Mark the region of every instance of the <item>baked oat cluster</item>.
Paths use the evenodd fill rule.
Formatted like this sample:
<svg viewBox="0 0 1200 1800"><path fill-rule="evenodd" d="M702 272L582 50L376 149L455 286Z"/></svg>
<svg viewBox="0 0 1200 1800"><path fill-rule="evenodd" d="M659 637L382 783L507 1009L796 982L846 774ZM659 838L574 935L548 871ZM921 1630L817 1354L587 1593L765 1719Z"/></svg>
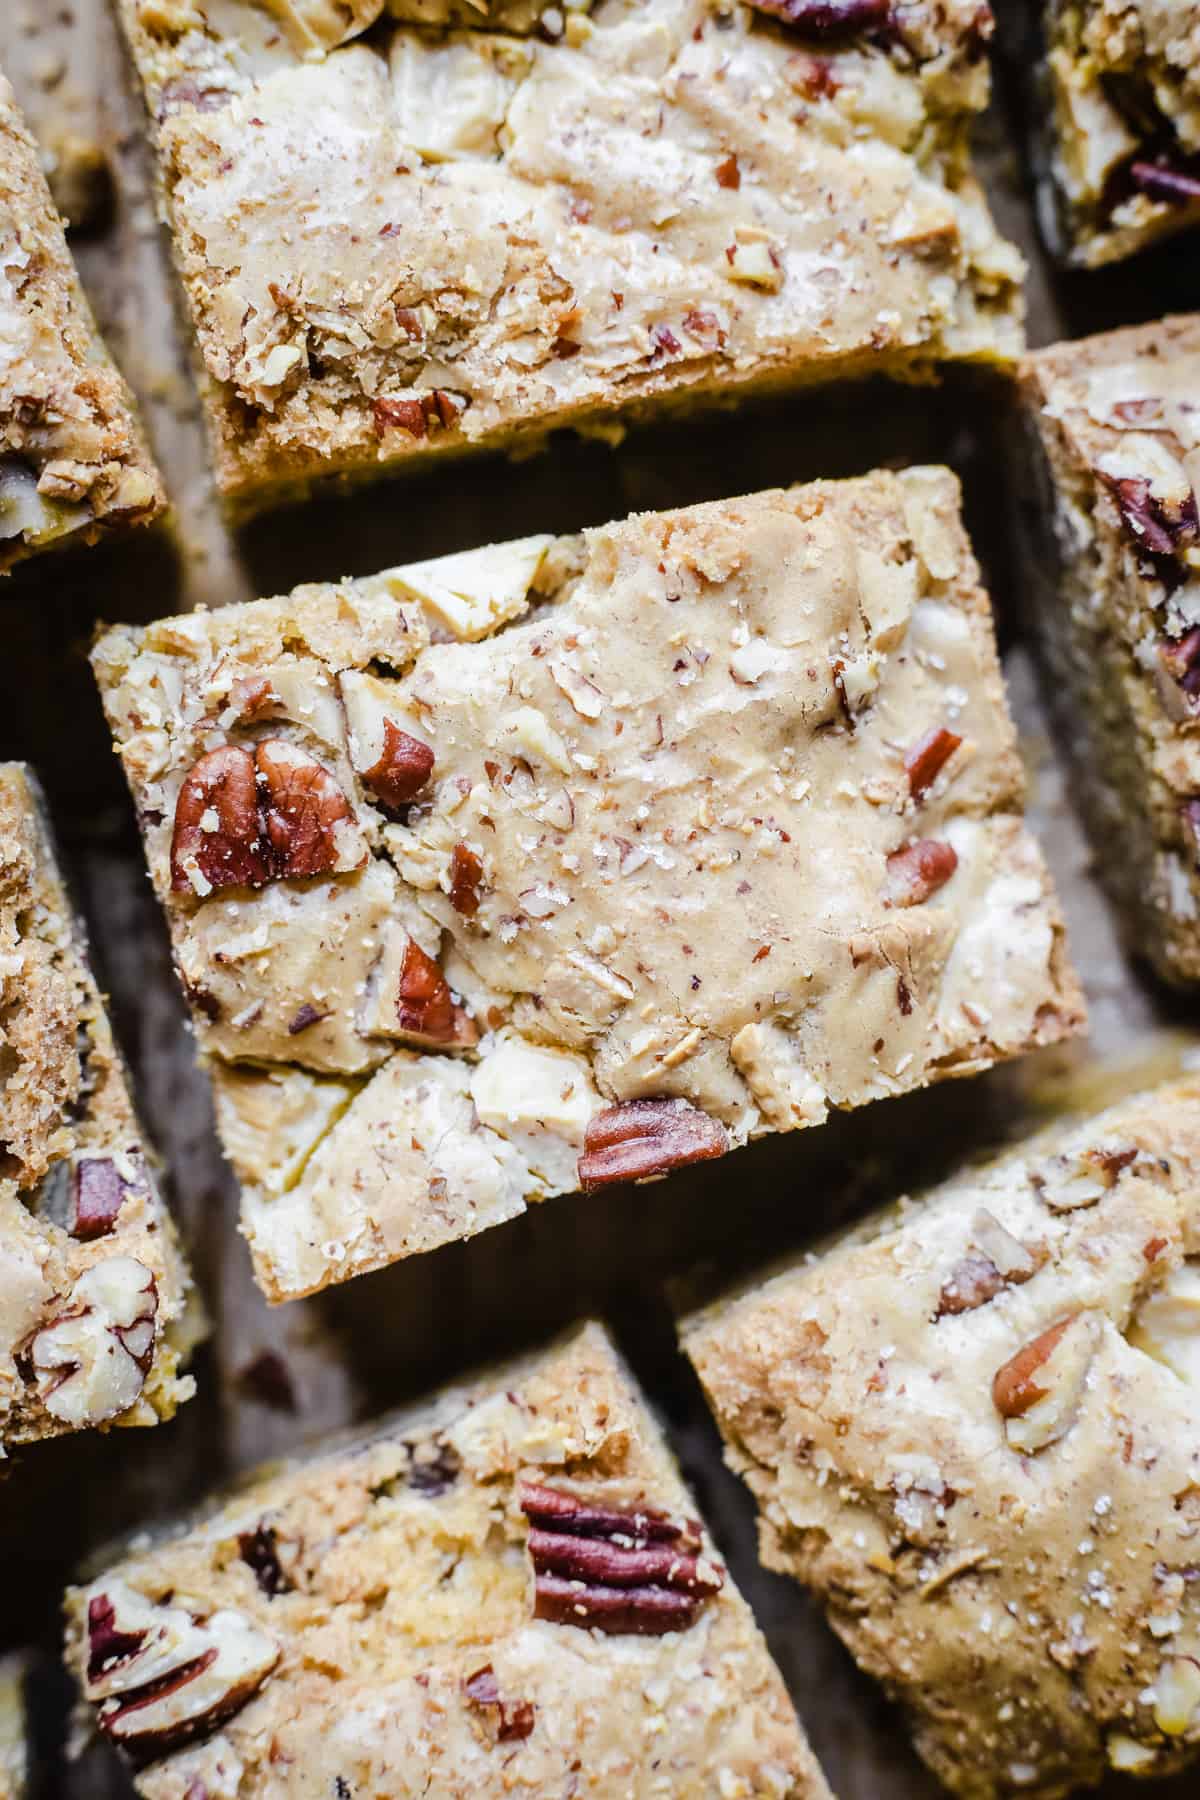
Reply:
<svg viewBox="0 0 1200 1800"><path fill-rule="evenodd" d="M643 1800L744 1796L746 1800L831 1800L758 1630L707 1536L655 1424L602 1330L592 1325L540 1354L444 1392L357 1442L253 1481L203 1519L131 1555L68 1596L69 1656L101 1733L129 1755L145 1800L270 1800L304 1793L497 1800L515 1793Z"/></svg>
<svg viewBox="0 0 1200 1800"><path fill-rule="evenodd" d="M1048 0L1046 7L1045 97L1048 109L1048 146L1044 216L1056 244L1073 263L1093 267L1130 255L1150 243L1200 222L1200 4L1195 0Z"/></svg>
<svg viewBox="0 0 1200 1800"><path fill-rule="evenodd" d="M977 1800L1028 1792L1050 1800L1099 1781L1107 1768L1145 1777L1193 1767L1200 1749L1200 1598L1195 1577L1200 1494L1200 1083L1194 1077L1135 1098L944 1185L920 1204L902 1206L813 1259L684 1322L683 1337L726 1435L728 1457L758 1499L763 1560L811 1585L857 1660L906 1703L921 1752L951 1792Z"/></svg>
<svg viewBox="0 0 1200 1800"><path fill-rule="evenodd" d="M21 765L0 764L0 1226L4 1247L0 1303L0 1448L92 1426L152 1425L169 1418L195 1388L191 1377L179 1373L198 1326L188 1277L131 1104L123 1071L81 936L56 868L34 779Z"/></svg>
<svg viewBox="0 0 1200 1800"><path fill-rule="evenodd" d="M1029 519L1035 525L1028 564L1036 601L1030 616L1044 642L1056 692L1066 700L1065 733L1097 850L1096 870L1123 909L1132 946L1171 981L1200 980L1200 533L1195 487L1200 471L1200 314L1167 320L1033 353L1022 367Z"/></svg>
<svg viewBox="0 0 1200 1800"><path fill-rule="evenodd" d="M1022 259L996 232L969 165L968 128L987 98L990 10L978 0L754 0L553 0L119 0L154 125L164 203L196 332L219 487L238 507L261 504L337 471L364 475L434 454L537 437L557 425L613 431L616 413L841 374L926 374L942 360L1010 361L1020 347Z"/></svg>
<svg viewBox="0 0 1200 1800"><path fill-rule="evenodd" d="M38 148L21 118L8 83L0 73L0 574L32 552L70 540L93 540L102 530L147 522L164 510L162 486L133 414L132 395L106 353L75 270L40 163Z"/></svg>
<svg viewBox="0 0 1200 1800"><path fill-rule="evenodd" d="M722 1154L754 1136L821 1123L829 1112L975 1070L1076 1029L1082 1010L1046 868L1021 819L1022 777L988 613L947 470L914 469L642 516L569 539L533 538L291 596L109 632L94 661L216 1094L220 1132L243 1185L243 1223L263 1290L281 1301L501 1222L548 1195L651 1176Z"/></svg>

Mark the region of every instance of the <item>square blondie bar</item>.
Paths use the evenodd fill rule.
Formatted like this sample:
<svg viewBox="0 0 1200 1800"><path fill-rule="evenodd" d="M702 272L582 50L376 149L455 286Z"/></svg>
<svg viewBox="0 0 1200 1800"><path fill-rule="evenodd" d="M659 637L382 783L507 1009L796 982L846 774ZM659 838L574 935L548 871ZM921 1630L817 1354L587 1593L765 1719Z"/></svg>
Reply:
<svg viewBox="0 0 1200 1800"><path fill-rule="evenodd" d="M1155 241L1200 223L1200 4L1195 0L1046 0L1044 71L1047 125L1044 148L1043 216L1053 245L1072 263L1092 268L1128 256Z"/></svg>
<svg viewBox="0 0 1200 1800"><path fill-rule="evenodd" d="M20 1654L10 1654L0 1657L0 1800L26 1800L30 1770L25 1687L28 1660Z"/></svg>
<svg viewBox="0 0 1200 1800"><path fill-rule="evenodd" d="M243 1185L243 1222L264 1291L282 1300L503 1222L546 1195L655 1175L873 1099L974 1070L1075 1030L1082 1011L1048 874L1021 818L1022 776L987 607L947 470L915 469L641 516L573 538L533 538L292 595L107 633L93 658L216 1093L220 1132Z"/></svg>
<svg viewBox="0 0 1200 1800"><path fill-rule="evenodd" d="M200 1520L138 1550L68 1597L69 1660L103 1734L143 1768L136 1785L146 1800L263 1800L284 1794L422 1796L594 1795L596 1800L746 1796L748 1800L830 1800L763 1639L706 1534L659 1430L603 1331L590 1325L547 1350L440 1393L354 1442L297 1465L262 1473Z"/></svg>
<svg viewBox="0 0 1200 1800"><path fill-rule="evenodd" d="M0 764L0 1351L0 1454L9 1446L90 1426L152 1425L171 1417L195 1386L179 1369L193 1343L197 1322L189 1278L134 1113L112 1034L54 858L34 778L22 765Z"/></svg>
<svg viewBox="0 0 1200 1800"><path fill-rule="evenodd" d="M195 330L219 489L240 510L286 496L335 471L364 475L474 446L502 447L564 425L614 430L615 417L659 403L725 399L747 389L878 371L925 377L943 360L1009 361L1020 347L1022 259L996 232L969 165L968 126L987 98L990 10L976 0L860 0L834 6L801 0L572 0L543 7L527 0L119 0L154 126L164 205Z"/></svg>
<svg viewBox="0 0 1200 1800"><path fill-rule="evenodd" d="M853 1655L911 1711L918 1749L952 1793L980 1800L1026 1792L1050 1800L1099 1781L1107 1768L1154 1777L1193 1766L1200 1750L1200 1600L1195 1575L1200 1517L1200 1083L1194 1078L1147 1093L949 1182L918 1204L901 1206L810 1260L684 1321L682 1336L722 1427L729 1459L758 1500L763 1561L811 1586Z"/></svg>
<svg viewBox="0 0 1200 1800"><path fill-rule="evenodd" d="M1032 354L1022 366L1026 554L1033 628L1041 639L1073 762L1075 789L1092 830L1097 874L1121 907L1132 947L1171 981L1200 980L1200 527L1194 483L1200 471L1200 314L1055 346Z"/></svg>
<svg viewBox="0 0 1200 1800"><path fill-rule="evenodd" d="M103 531L148 522L164 510L162 485L135 419L133 398L104 348L67 247L63 226L54 208L35 144L19 113L10 86L0 72L0 574L23 557L52 545L93 539Z"/></svg>

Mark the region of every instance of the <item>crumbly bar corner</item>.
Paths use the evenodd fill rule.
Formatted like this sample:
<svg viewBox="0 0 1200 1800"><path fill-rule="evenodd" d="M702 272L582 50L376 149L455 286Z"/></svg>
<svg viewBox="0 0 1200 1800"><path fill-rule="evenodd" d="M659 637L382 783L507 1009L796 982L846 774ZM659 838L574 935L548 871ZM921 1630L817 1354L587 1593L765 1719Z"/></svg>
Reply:
<svg viewBox="0 0 1200 1800"><path fill-rule="evenodd" d="M856 1659L907 1705L920 1751L952 1793L979 1800L1025 1791L1054 1800L1116 1772L1161 1777L1194 1765L1200 1745L1200 1602L1194 1577L1200 1498L1200 1082L1194 1076L1125 1101L898 1208L829 1250L684 1321L681 1335L723 1429L728 1458L757 1498L763 1560L812 1587Z"/></svg>
<svg viewBox="0 0 1200 1800"><path fill-rule="evenodd" d="M92 541L104 531L150 522L166 507L162 485L135 417L133 396L105 350L73 263L39 159L39 151L18 110L10 86L0 72L0 575L29 554L69 542Z"/></svg>
<svg viewBox="0 0 1200 1800"><path fill-rule="evenodd" d="M1041 200L1048 237L1070 263L1094 268L1128 256L1155 242L1200 224L1200 5L1194 0L1046 0L1044 80L1046 111Z"/></svg>
<svg viewBox="0 0 1200 1800"><path fill-rule="evenodd" d="M1045 647L1052 693L1072 758L1076 790L1091 828L1098 876L1120 906L1131 947L1171 982L1200 981L1200 527L1195 486L1200 468L1200 316L1192 314L1033 352L1021 370L1027 490L1023 504L1031 626Z"/></svg>
<svg viewBox="0 0 1200 1800"><path fill-rule="evenodd" d="M0 1303L0 1449L88 1427L152 1425L169 1418L194 1389L193 1378L180 1372L201 1328L199 1309L158 1185L155 1166L134 1116L123 1070L83 941L54 860L39 791L27 768L0 763L0 1203L4 1248Z"/></svg>
<svg viewBox="0 0 1200 1800"><path fill-rule="evenodd" d="M357 1441L253 1481L200 1520L137 1550L68 1596L68 1658L103 1735L134 1762L144 1800L264 1800L288 1790L298 1771L313 1794L416 1796L435 1790L449 1800L590 1792L599 1800L704 1800L716 1794L771 1800L831 1800L764 1642L705 1530L653 1419L601 1328L589 1325L542 1352L445 1391Z"/></svg>

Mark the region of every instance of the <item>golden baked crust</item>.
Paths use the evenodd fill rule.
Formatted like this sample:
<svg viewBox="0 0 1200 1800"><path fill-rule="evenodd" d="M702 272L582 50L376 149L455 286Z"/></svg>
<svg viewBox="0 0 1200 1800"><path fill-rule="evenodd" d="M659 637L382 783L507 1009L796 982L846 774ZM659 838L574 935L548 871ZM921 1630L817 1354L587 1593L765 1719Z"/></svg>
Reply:
<svg viewBox="0 0 1200 1800"><path fill-rule="evenodd" d="M948 471L920 468L631 518L571 540L529 539L273 600L108 632L93 659L216 1086L220 1131L244 1186L244 1225L266 1293L285 1299L503 1221L546 1195L664 1170L876 1098L977 1069L1076 1029L1082 1011L1046 869L1021 820L1022 778L983 593ZM390 773L414 784L387 792L386 743L410 747ZM320 796L321 829L299 811L300 791Z"/></svg>
<svg viewBox="0 0 1200 1800"><path fill-rule="evenodd" d="M602 1329L590 1325L548 1350L447 1390L353 1443L303 1465L262 1473L201 1521L129 1556L67 1598L69 1662L97 1709L97 1725L147 1766L137 1783L146 1800L279 1800L297 1793L298 1771L312 1794L502 1800L513 1793L595 1796L595 1800L711 1800L831 1800L755 1622L709 1543L664 1441ZM187 1660L188 1646L138 1639L143 1630L187 1633L190 1613L218 1651L206 1693L185 1679L173 1688L175 1734L163 1708L136 1708L146 1680ZM626 1516L627 1533L556 1536L536 1523L549 1498ZM624 1592L621 1618L603 1610L614 1590L581 1573L585 1560L621 1578L637 1563L658 1570ZM547 1601L555 1582L536 1572L547 1557L576 1569L568 1618ZM675 1596L669 1632L653 1610Z"/></svg>
<svg viewBox="0 0 1200 1800"><path fill-rule="evenodd" d="M834 35L725 0L607 0L568 7L298 3L294 0L121 0L120 10L154 123L166 213L196 330L219 488L240 507L273 499L337 470L361 475L473 446L500 446L562 426L594 426L655 403L711 400L752 387L874 372L925 377L943 360L1009 361L1020 347L1021 257L997 235L969 166L967 128L987 97L989 12L975 0L916 0L880 28ZM413 20L475 27L440 32Z"/></svg>
<svg viewBox="0 0 1200 1800"><path fill-rule="evenodd" d="M1031 353L1021 368L1021 387L1025 422L1029 580L1036 598L1029 620L1043 642L1071 750L1075 782L1097 846L1096 872L1121 906L1131 946L1172 982L1200 981L1200 636L1200 529L1194 488L1200 464L1200 315L1173 318Z"/></svg>
<svg viewBox="0 0 1200 1800"><path fill-rule="evenodd" d="M26 1800L29 1772L29 1751L24 1687L27 1665L24 1656L14 1654L0 1658L0 1800Z"/></svg>
<svg viewBox="0 0 1200 1800"><path fill-rule="evenodd" d="M1050 138L1045 217L1054 222L1060 246L1071 262L1092 268L1130 255L1149 244L1200 223L1200 5L1194 0L1047 0L1045 79Z"/></svg>
<svg viewBox="0 0 1200 1800"><path fill-rule="evenodd" d="M854 1656L910 1708L918 1748L953 1793L979 1800L1020 1792L1050 1799L1099 1780L1107 1765L1138 1775L1166 1774L1191 1764L1200 1745L1200 1603L1194 1578L1200 1497L1200 1082L1193 1078L1140 1096L949 1182L915 1205L903 1205L811 1260L683 1322L682 1338L723 1428L729 1460L758 1498L763 1560L814 1587Z"/></svg>
<svg viewBox="0 0 1200 1800"><path fill-rule="evenodd" d="M21 765L0 764L0 1225L5 1249L0 1284L0 1448L90 1425L149 1425L170 1417L195 1386L178 1371L197 1333L192 1287L133 1110L107 1018L56 867L33 778ZM80 1334L57 1329L69 1315L89 1320Z"/></svg>
<svg viewBox="0 0 1200 1800"><path fill-rule="evenodd" d="M62 224L54 209L35 143L21 119L8 83L0 73L0 574L31 552L68 541L93 540L101 530L147 522L162 512L166 498L134 417L132 396L104 349L66 245Z"/></svg>

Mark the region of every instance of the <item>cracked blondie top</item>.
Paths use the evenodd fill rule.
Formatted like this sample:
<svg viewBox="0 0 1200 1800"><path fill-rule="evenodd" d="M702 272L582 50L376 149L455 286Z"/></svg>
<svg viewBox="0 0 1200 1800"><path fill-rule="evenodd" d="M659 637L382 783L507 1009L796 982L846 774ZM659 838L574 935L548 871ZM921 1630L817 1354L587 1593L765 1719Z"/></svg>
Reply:
<svg viewBox="0 0 1200 1800"><path fill-rule="evenodd" d="M130 1556L67 1597L69 1658L101 1733L133 1759L145 1800L291 1800L296 1794L498 1800L513 1793L617 1799L831 1800L758 1629L700 1523L665 1442L603 1331L593 1324L546 1351L439 1394L355 1443L253 1480L203 1519Z"/></svg>
<svg viewBox="0 0 1200 1800"><path fill-rule="evenodd" d="M566 424L613 431L612 415L662 400L712 399L747 387L877 371L926 376L943 359L1007 361L1020 349L1022 259L996 232L969 167L968 125L987 99L990 10L978 0L755 0L571 0L542 7L529 0L119 0L157 136L164 201L196 330L219 486L238 505L261 503L336 470L367 474L436 452L503 444Z"/></svg>
<svg viewBox="0 0 1200 1800"><path fill-rule="evenodd" d="M1200 529L1195 484L1200 475L1200 314L1056 346L1029 356L1021 371L1029 454L1030 573L1040 597L1031 618L1046 647L1055 693L1062 697L1077 787L1098 848L1097 871L1123 910L1133 947L1171 981L1200 981Z"/></svg>
<svg viewBox="0 0 1200 1800"><path fill-rule="evenodd" d="M1027 1792L1050 1800L1099 1781L1108 1767L1138 1776L1166 1775L1191 1765L1200 1747L1200 1598L1195 1577L1200 1507L1200 1082L1193 1078L1137 1097L944 1185L918 1205L904 1204L813 1259L684 1322L682 1337L724 1430L728 1458L758 1499L763 1560L812 1586L856 1659L910 1708L918 1748L951 1792L977 1800Z"/></svg>
<svg viewBox="0 0 1200 1800"><path fill-rule="evenodd" d="M123 1069L43 823L40 796L30 773L21 765L0 763L0 1231L4 1247L0 1271L0 1448L89 1426L152 1425L171 1417L195 1386L179 1369L197 1335L197 1310L169 1216L159 1195L152 1161L134 1116Z"/></svg>
<svg viewBox="0 0 1200 1800"><path fill-rule="evenodd" d="M1046 11L1045 85L1049 114L1049 146L1044 215L1057 246L1074 263L1093 267L1130 255L1151 242L1200 222L1200 4L1195 0L1049 0Z"/></svg>
<svg viewBox="0 0 1200 1800"><path fill-rule="evenodd" d="M265 1292L281 1300L501 1222L549 1194L651 1176L867 1101L977 1069L1075 1030L1082 1011L1046 869L1021 820L1022 778L984 595L947 470L913 469L637 517L569 539L528 539L285 597L108 632L93 657L216 1092L221 1134L244 1187L243 1224Z"/></svg>
<svg viewBox="0 0 1200 1800"><path fill-rule="evenodd" d="M162 486L134 416L132 395L105 351L67 247L63 227L52 202L35 143L20 116L9 85L0 72L0 574L30 553L67 541L93 540L103 529L148 522L166 505Z"/></svg>

